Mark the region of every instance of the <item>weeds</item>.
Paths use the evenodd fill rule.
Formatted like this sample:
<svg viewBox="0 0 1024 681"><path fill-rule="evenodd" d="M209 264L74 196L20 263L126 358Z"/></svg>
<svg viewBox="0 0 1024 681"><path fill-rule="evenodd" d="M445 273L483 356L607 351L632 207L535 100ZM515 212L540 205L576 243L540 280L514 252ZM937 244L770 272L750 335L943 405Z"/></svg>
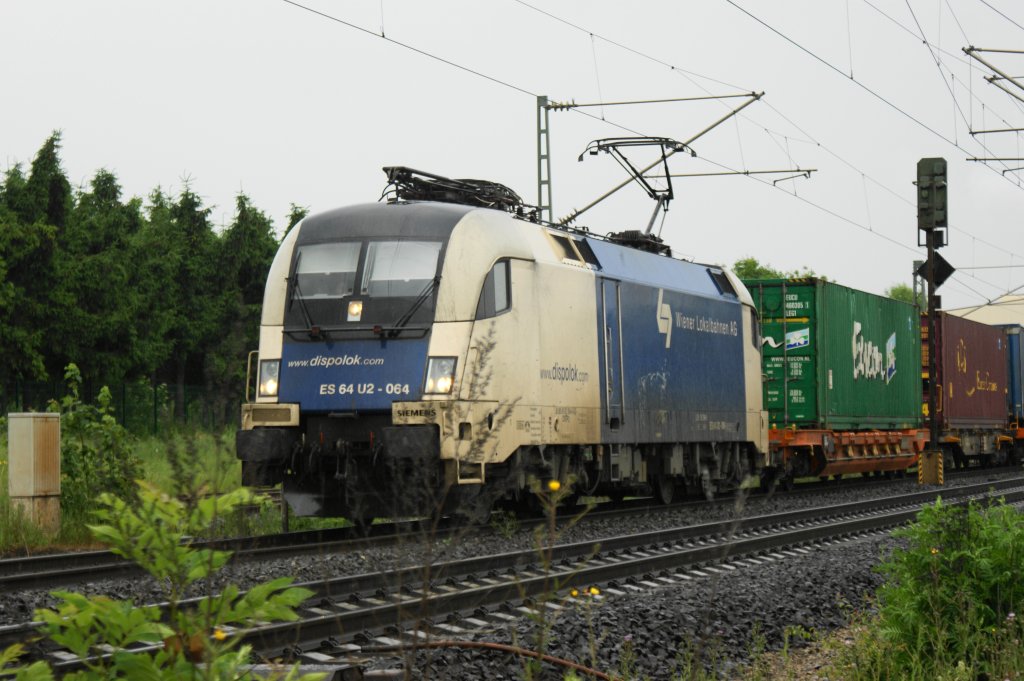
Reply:
<svg viewBox="0 0 1024 681"><path fill-rule="evenodd" d="M75 654L82 662L83 669L63 676L74 681L126 678L168 679L187 678L213 680L243 678L251 655L250 647L242 645L237 628L259 621L289 621L297 618L293 609L312 594L308 590L290 587L291 578L274 580L255 587L244 595L232 584L216 596L211 592L187 609L180 603L191 586L206 582L228 562L229 552L195 548L191 539L224 515L253 500L250 492L243 489L201 499L191 506L142 482L132 503L108 494L101 495L96 515L102 523L89 527L96 537L108 543L113 552L132 560L152 575L164 589L170 607L165 614L154 606L142 606L101 596L87 597L73 592L54 592L61 601L54 610L36 610L44 636ZM22 650L19 645L0 653L1 675L23 680L47 680L55 677L47 662L38 662L21 669L9 667ZM296 667L279 675L283 678L298 678ZM306 680L321 679L323 675L308 675ZM150 647L130 650L139 643Z"/></svg>
<svg viewBox="0 0 1024 681"><path fill-rule="evenodd" d="M510 539L516 535L520 528L519 521L515 513L506 509L499 509L492 512L490 519L490 526L496 534L506 539Z"/></svg>
<svg viewBox="0 0 1024 681"><path fill-rule="evenodd" d="M86 533L85 525L90 511L96 507L97 500L102 493L110 493L130 501L136 493L134 481L141 477L141 464L132 450L133 438L114 418L111 407L112 396L106 386L101 389L94 405L83 402L80 395L81 375L76 365L68 364L64 376L69 392L58 402L50 402L49 411L61 413L61 483L62 539L76 539Z"/></svg>
<svg viewBox="0 0 1024 681"><path fill-rule="evenodd" d="M1003 502L951 506L939 502L922 510L914 524L896 534L906 541L879 569L888 579L878 592L874 615L857 615L849 632L840 640L831 639L826 645L837 655L831 678L853 681L882 678L959 680L988 678L1018 679L1024 666L1024 628L1017 613L1024 607L1024 516Z"/></svg>

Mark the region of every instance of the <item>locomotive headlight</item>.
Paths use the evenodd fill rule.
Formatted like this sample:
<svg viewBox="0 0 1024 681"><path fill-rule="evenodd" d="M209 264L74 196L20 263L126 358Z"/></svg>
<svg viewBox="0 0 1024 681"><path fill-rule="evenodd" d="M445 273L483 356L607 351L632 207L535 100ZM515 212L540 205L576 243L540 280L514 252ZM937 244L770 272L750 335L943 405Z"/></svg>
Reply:
<svg viewBox="0 0 1024 681"><path fill-rule="evenodd" d="M260 362L259 381L259 396L264 397L272 397L277 396L279 385L279 376L280 360L265 360Z"/></svg>
<svg viewBox="0 0 1024 681"><path fill-rule="evenodd" d="M430 357L428 361L424 390L425 394L450 394L454 383L454 376L457 357Z"/></svg>
<svg viewBox="0 0 1024 681"><path fill-rule="evenodd" d="M357 301L353 300L348 303L347 316L347 321L360 321L363 309L363 305L362 301Z"/></svg>

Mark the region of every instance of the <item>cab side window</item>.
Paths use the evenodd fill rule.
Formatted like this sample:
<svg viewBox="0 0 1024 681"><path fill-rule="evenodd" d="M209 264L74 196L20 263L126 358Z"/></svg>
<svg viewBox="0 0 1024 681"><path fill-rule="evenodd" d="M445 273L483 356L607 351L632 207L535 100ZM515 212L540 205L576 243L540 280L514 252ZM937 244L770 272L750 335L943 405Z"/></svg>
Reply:
<svg viewBox="0 0 1024 681"><path fill-rule="evenodd" d="M509 260L499 260L494 265L485 278L476 314L478 320L490 318L508 310L511 306L510 275Z"/></svg>

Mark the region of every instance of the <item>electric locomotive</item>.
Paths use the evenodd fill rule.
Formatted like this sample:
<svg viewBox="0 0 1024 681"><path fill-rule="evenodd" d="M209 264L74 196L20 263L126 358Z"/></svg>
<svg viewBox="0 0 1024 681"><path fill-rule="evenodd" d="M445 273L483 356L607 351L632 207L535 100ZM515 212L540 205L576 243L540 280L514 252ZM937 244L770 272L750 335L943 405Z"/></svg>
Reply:
<svg viewBox="0 0 1024 681"><path fill-rule="evenodd" d="M498 499L529 505L535 481L558 480L578 494L618 496L648 492L665 503L687 492L708 495L734 488L765 465L768 423L762 407L760 340L754 303L743 284L724 268L674 259L658 238L632 231L598 237L588 232L540 222L512 191L496 183L449 179L400 167L386 168L391 189L387 201L343 208L307 217L286 235L271 267L264 299L254 397L243 406L237 449L247 484L283 484L284 497L298 515L345 516L362 521L382 515L460 512L479 517Z"/></svg>

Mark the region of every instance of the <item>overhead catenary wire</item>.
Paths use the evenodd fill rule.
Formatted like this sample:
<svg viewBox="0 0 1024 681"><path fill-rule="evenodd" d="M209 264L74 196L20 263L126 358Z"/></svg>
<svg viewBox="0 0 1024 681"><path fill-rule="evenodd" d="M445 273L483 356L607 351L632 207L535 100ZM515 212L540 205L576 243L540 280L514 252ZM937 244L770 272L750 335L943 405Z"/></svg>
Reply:
<svg viewBox="0 0 1024 681"><path fill-rule="evenodd" d="M948 0L944 0L944 2L965 41L970 42L964 29L962 24L959 19L956 13Z"/></svg>
<svg viewBox="0 0 1024 681"><path fill-rule="evenodd" d="M950 70L950 82L946 78L941 60L936 50L933 50L925 32L909 0L905 0L909 11L918 29L922 43L926 46L938 70L943 83L950 95L955 109L960 115L968 129L970 129L970 124L968 118L963 112L955 95L953 85L949 82L955 83L955 74ZM953 131L954 129L954 143L959 147L958 130L954 120Z"/></svg>
<svg viewBox="0 0 1024 681"><path fill-rule="evenodd" d="M603 36L589 29L550 12L536 7L522 0L512 0L518 4L528 8L576 30L585 33L593 39L595 37L640 57L669 68L681 75L689 74L718 83L724 83L720 80L688 71L640 50ZM899 194L848 162L837 154L817 141L818 146L823 148L831 155L850 167L863 177L868 177L874 183L882 187L908 204L913 205L906 197ZM806 136L813 139L813 137L804 131L769 102L765 101L766 105ZM913 35L911 31L867 0L863 1L905 31ZM944 51L939 47L939 51L970 66L971 59L963 59L961 55ZM964 230L957 228L957 231L970 234ZM996 247L988 242L983 240L988 245ZM955 20L960 27L959 18Z"/></svg>
<svg viewBox="0 0 1024 681"><path fill-rule="evenodd" d="M964 58L962 52L958 53L951 52L929 41L928 46L940 54L951 60L955 61L968 68L972 75L977 67L972 60ZM898 20L869 0L862 0L862 2L884 18L914 39L919 39L912 29L906 26ZM969 128L973 128L973 103L977 102L984 108L985 102L973 92L973 79L969 79L971 83L969 94L972 103L971 110L971 122ZM970 44L971 40L967 37L958 19L957 23L966 42ZM1004 116L1000 116L1000 120L1009 125Z"/></svg>
<svg viewBox="0 0 1024 681"><path fill-rule="evenodd" d="M283 2L321 17L375 37L444 64L530 96L536 98L537 94L519 86L489 75L413 46L386 36L300 3L295 0L280 0Z"/></svg>
<svg viewBox="0 0 1024 681"><path fill-rule="evenodd" d="M980 0L981 3L1005 19L1018 28L1024 30L1024 26L1017 22L1001 11L992 5L986 0Z"/></svg>
<svg viewBox="0 0 1024 681"><path fill-rule="evenodd" d="M746 9L733 0L724 1L799 50L856 85L892 109L948 144L962 151L967 152L956 140L951 139L881 94L877 92L858 79L846 75L841 69ZM1005 178L1012 186L1016 186L1011 179ZM992 171L998 173L993 167Z"/></svg>
<svg viewBox="0 0 1024 681"><path fill-rule="evenodd" d="M317 16L364 33L383 40L405 49L454 68L526 95L536 99L537 94L523 87L458 63L396 39L387 37L348 21L339 18L305 5L295 0L283 0L285 3L306 11ZM917 255L918 251L904 243L899 241L859 224L854 220L848 218L833 210L820 205L803 197L801 197L792 192L787 191L776 185L771 186L782 191L802 202L812 206L832 216L841 221L865 230L900 247L913 252ZM674 71L678 71L682 74L688 74L714 82L718 82L722 84L728 85L728 83L689 72L683 69L677 69L674 66L664 63ZM569 23L541 10L534 8L521 0L516 0L520 4L534 9L565 23ZM607 41L620 47L628 51L645 56L647 56L629 47L613 41ZM723 168L730 170L734 170L728 166L714 161L704 156L703 160ZM606 120L604 122L622 129L629 129ZM748 174L748 177L767 185L765 181ZM582 115L586 115L596 119L598 118L586 112L577 110ZM725 0L748 14L750 14L730 0ZM834 152L828 152L841 159ZM974 291L980 297L985 297L976 291ZM773 106L773 110L778 111ZM908 114L904 114L911 118Z"/></svg>
<svg viewBox="0 0 1024 681"><path fill-rule="evenodd" d="M846 8L847 30L848 45L849 73L850 78L854 77L853 59L852 40L852 29L850 11L850 0L846 0Z"/></svg>
<svg viewBox="0 0 1024 681"><path fill-rule="evenodd" d="M798 49L837 73L846 77L840 69L758 17L739 5L733 0L724 0L731 5L770 31L791 44ZM958 142L950 139L889 100L854 78L847 78L860 87L901 114L905 116L944 141L958 149L965 151ZM1020 187L1019 183L1015 185L1013 180L1002 174L1000 175L1016 186ZM993 168L993 172L999 172Z"/></svg>
<svg viewBox="0 0 1024 681"><path fill-rule="evenodd" d="M956 75L947 67L946 69L949 73L949 79L947 82L945 73L942 72L943 67L942 58L938 55L942 52L941 48L937 48L929 41L924 28L921 23L909 0L905 0L907 9L909 10L914 24L918 29L919 36L914 37L921 37L921 41L928 49L928 51L935 63L935 67L939 70L939 75L949 94L949 96L952 100L954 112L959 114L969 132L971 129L971 123L958 101L954 89L956 79ZM956 122L954 116L953 125L953 141L957 146L962 148L959 142L958 131L956 127ZM975 143L979 144L986 153L992 153L984 142L974 139ZM963 33L966 40L968 35ZM961 27L961 32L964 32L963 27Z"/></svg>
<svg viewBox="0 0 1024 681"><path fill-rule="evenodd" d="M591 49L598 95L598 100L603 101L604 99L601 86L600 70L598 64L596 45L593 34L591 34ZM601 106L601 118L604 119L604 106Z"/></svg>
<svg viewBox="0 0 1024 681"><path fill-rule="evenodd" d="M537 7L523 0L513 0L513 2L587 35L592 39L596 38L630 53L662 66L668 67L674 73L686 78L699 88L707 92L706 88L694 82L690 76L716 83L736 87L724 81L705 75L695 73L618 41L611 39L581 25L551 12ZM842 157L808 133L764 98L763 103L802 134L839 161L894 196L911 206L916 205L903 195L882 183ZM913 37L913 32L867 0L862 0L868 5ZM972 66L972 60L964 58L962 54L948 52L937 47L940 52L970 67ZM981 238L983 243L992 247L1003 249L1005 245L997 246ZM956 231L971 235L967 231L960 228L952 228ZM788 153L777 141L773 140L788 157ZM788 136L775 133L785 138L788 146ZM760 126L767 131L768 127Z"/></svg>
<svg viewBox="0 0 1024 681"><path fill-rule="evenodd" d="M585 33L593 39L595 36L608 43L616 46L663 66L670 67L674 73L678 73L680 76L687 77L686 74L690 73L673 65L669 62L650 55L645 52L595 33L592 31L548 11L541 9L527 3L522 0L514 0L516 3L541 13L572 29ZM829 148L815 140L818 146L824 148L824 151L860 174L862 178L867 177L874 183L882 187L908 205L913 206L914 204L896 191L883 183L865 173L858 168L841 157ZM765 101L766 105L784 120L792 125L799 130L803 134L813 140L814 137L808 133L790 119L785 116L769 102ZM953 58L965 63L970 69L972 60L963 58L963 56L941 50L941 47L936 47L937 50L948 55ZM868 5L880 12L895 23L898 27L912 35L914 34L897 22L890 16L866 0L865 1ZM697 77L721 83L722 81L704 76L696 75ZM998 247L985 240L980 240L993 248L1006 248L1004 247ZM971 236L967 230L960 228L955 228L957 231L961 231ZM788 147L788 138L783 136L786 140L786 148L785 152L788 158L787 145ZM955 19L957 26L961 26L958 19ZM985 285L994 286L985 281ZM873 228L869 227L868 230L873 232ZM927 42L927 38L925 38L926 44L932 45ZM957 147L959 146L958 142L955 142ZM702 88L707 92L707 88Z"/></svg>
<svg viewBox="0 0 1024 681"><path fill-rule="evenodd" d="M748 91L752 88L745 88L682 68L658 59L627 45L613 40L584 28L579 25L522 0L512 0L518 4L577 30L588 34L637 56L654 61L672 70L677 71L721 85L735 89Z"/></svg>

